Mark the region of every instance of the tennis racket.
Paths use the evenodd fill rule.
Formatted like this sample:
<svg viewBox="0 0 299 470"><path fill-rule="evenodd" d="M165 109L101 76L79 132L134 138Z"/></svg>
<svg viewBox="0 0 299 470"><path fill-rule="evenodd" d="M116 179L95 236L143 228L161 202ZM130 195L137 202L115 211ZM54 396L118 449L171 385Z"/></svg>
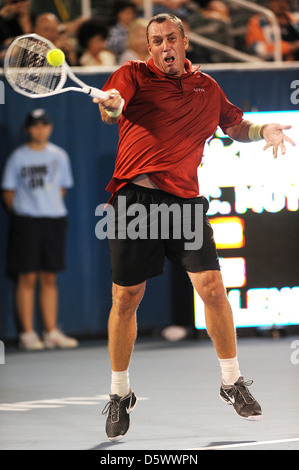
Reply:
<svg viewBox="0 0 299 470"><path fill-rule="evenodd" d="M47 55L50 50L56 49L52 42L36 34L26 34L15 38L7 50L4 60L4 71L6 79L12 88L17 92L31 98L38 98L47 97L70 91L82 92L92 97L99 98L104 100L109 98L108 93L96 88L88 86L77 77L65 61L59 66L51 66L47 60ZM63 88L68 77L80 87L76 87L72 86Z"/></svg>

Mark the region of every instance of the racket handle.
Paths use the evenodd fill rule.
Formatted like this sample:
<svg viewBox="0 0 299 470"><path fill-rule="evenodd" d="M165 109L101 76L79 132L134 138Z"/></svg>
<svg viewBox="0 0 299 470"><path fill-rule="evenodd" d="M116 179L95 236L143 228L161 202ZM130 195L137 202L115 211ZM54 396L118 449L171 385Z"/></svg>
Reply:
<svg viewBox="0 0 299 470"><path fill-rule="evenodd" d="M108 93L96 88L92 87L88 87L87 94L94 98L99 98L105 100L109 98L109 94Z"/></svg>

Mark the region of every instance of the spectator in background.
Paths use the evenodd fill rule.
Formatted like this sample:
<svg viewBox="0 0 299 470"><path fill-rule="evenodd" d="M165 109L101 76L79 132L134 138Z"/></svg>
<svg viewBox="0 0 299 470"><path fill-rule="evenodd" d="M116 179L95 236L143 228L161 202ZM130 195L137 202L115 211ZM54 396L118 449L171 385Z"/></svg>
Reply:
<svg viewBox="0 0 299 470"><path fill-rule="evenodd" d="M33 18L37 18L40 15L44 13L52 13L57 17L59 22L63 25L66 32L71 35L75 35L81 23L86 19L82 15L82 0L73 0L69 1L55 0L31 0L31 14Z"/></svg>
<svg viewBox="0 0 299 470"><path fill-rule="evenodd" d="M153 15L155 15L161 13L169 13L174 14L179 17L184 18L189 14L189 10L188 5L190 2L190 0L153 0ZM143 0L137 0L138 3L143 3Z"/></svg>
<svg viewBox="0 0 299 470"><path fill-rule="evenodd" d="M30 13L30 0L23 1L5 0L0 8L0 61L2 62L6 51L13 38L19 35L33 32L32 31L32 23Z"/></svg>
<svg viewBox="0 0 299 470"><path fill-rule="evenodd" d="M62 50L65 54L66 60L70 66L74 66L78 64L77 48L77 44L69 34L65 31L64 27L56 16L52 13L43 13L36 18L34 26L34 32L45 38L49 40L58 48Z"/></svg>
<svg viewBox="0 0 299 470"><path fill-rule="evenodd" d="M67 222L67 211L64 201L66 190L74 184L68 155L64 150L48 141L53 128L50 119L44 109L37 109L28 114L24 125L28 142L16 149L8 159L4 172L2 184L4 202L12 215L11 236L10 240L9 273L17 279L16 300L16 305L22 329L20 337L20 347L25 350L39 350L45 347L52 349L56 347L65 348L72 348L78 345L77 340L64 335L57 327L58 291L56 283L57 273L65 268L65 241ZM37 279L40 283L40 303L45 329L44 344L34 330L34 299Z"/></svg>
<svg viewBox="0 0 299 470"><path fill-rule="evenodd" d="M193 43L189 40L188 45L186 49L186 58L190 60L194 65L198 64L199 65L205 63L210 63L211 61L211 57L208 49ZM189 21L186 19L181 19L184 29L184 30L188 38L188 34L191 28L190 27Z"/></svg>
<svg viewBox="0 0 299 470"><path fill-rule="evenodd" d="M209 19L226 23L230 23L231 21L230 11L228 7L224 2L216 0L210 0L202 11L203 16L208 19Z"/></svg>
<svg viewBox="0 0 299 470"><path fill-rule="evenodd" d="M268 0L267 7L276 15L281 31L281 43L283 59L287 61L299 60L299 12L291 12L291 2L288 0ZM273 60L274 44L274 39L272 27L267 18L261 14L257 14L250 19L247 26L246 39L246 44L250 53L252 53L265 60Z"/></svg>
<svg viewBox="0 0 299 470"><path fill-rule="evenodd" d="M194 0L188 3L189 13L186 18L192 27L196 30L197 27L201 27L204 28L210 24L218 25L218 29L223 25L230 25L231 21L231 15L230 10L226 3L222 1L216 0L202 1L198 0ZM201 34L205 35L205 31Z"/></svg>
<svg viewBox="0 0 299 470"><path fill-rule="evenodd" d="M108 26L114 25L115 21L115 13L114 0L90 0L91 2L92 16L101 17L102 21Z"/></svg>
<svg viewBox="0 0 299 470"><path fill-rule="evenodd" d="M119 64L122 64L127 61L132 60L140 60L145 61L151 57L148 51L148 47L146 34L146 30L148 21L142 18L137 18L130 25L127 43L127 48L120 57Z"/></svg>
<svg viewBox="0 0 299 470"><path fill-rule="evenodd" d="M110 27L107 40L107 48L115 54L117 61L118 61L120 56L124 51L126 47L129 29L130 25L137 15L137 8L135 4L131 1L121 1L116 3L115 12L116 21L114 25Z"/></svg>
<svg viewBox="0 0 299 470"><path fill-rule="evenodd" d="M107 50L106 43L108 32L108 28L104 25L100 19L95 18L89 19L82 23L78 31L78 38L79 44L83 51L78 63L83 66L106 65L116 65L116 60L115 56L112 52Z"/></svg>

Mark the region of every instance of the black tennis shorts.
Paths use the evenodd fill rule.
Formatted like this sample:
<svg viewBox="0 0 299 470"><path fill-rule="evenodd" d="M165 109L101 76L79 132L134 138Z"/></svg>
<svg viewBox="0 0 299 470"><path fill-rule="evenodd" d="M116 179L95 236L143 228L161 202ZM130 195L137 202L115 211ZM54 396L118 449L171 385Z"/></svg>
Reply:
<svg viewBox="0 0 299 470"><path fill-rule="evenodd" d="M39 272L37 271L53 272L62 271L65 267L65 248L67 221L66 217L53 218L39 217L32 217L13 215L11 224L8 266L9 275L15 276L20 273Z"/></svg>
<svg viewBox="0 0 299 470"><path fill-rule="evenodd" d="M111 220L109 232L109 243L112 279L115 284L126 286L136 285L152 277L163 273L165 256L177 265L182 267L189 272L197 272L209 270L220 270L219 261L211 225L206 214L209 204L206 198L200 197L188 199L175 196L160 190L148 188L129 183L118 191L114 196L111 205Z"/></svg>

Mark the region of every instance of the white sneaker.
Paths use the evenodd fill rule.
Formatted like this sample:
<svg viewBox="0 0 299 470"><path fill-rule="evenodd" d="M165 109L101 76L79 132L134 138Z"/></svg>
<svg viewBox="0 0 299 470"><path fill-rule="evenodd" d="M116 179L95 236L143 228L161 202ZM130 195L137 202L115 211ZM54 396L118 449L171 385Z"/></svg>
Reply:
<svg viewBox="0 0 299 470"><path fill-rule="evenodd" d="M33 332L27 332L20 334L19 343L19 345L20 349L30 351L35 351L42 350L44 349L44 345L40 339L39 338L35 331L31 331Z"/></svg>
<svg viewBox="0 0 299 470"><path fill-rule="evenodd" d="M76 348L78 345L78 341L74 338L69 337L64 334L59 330L55 329L50 332L48 332L44 333L44 343L45 347L49 349L60 348L64 349L69 348Z"/></svg>

